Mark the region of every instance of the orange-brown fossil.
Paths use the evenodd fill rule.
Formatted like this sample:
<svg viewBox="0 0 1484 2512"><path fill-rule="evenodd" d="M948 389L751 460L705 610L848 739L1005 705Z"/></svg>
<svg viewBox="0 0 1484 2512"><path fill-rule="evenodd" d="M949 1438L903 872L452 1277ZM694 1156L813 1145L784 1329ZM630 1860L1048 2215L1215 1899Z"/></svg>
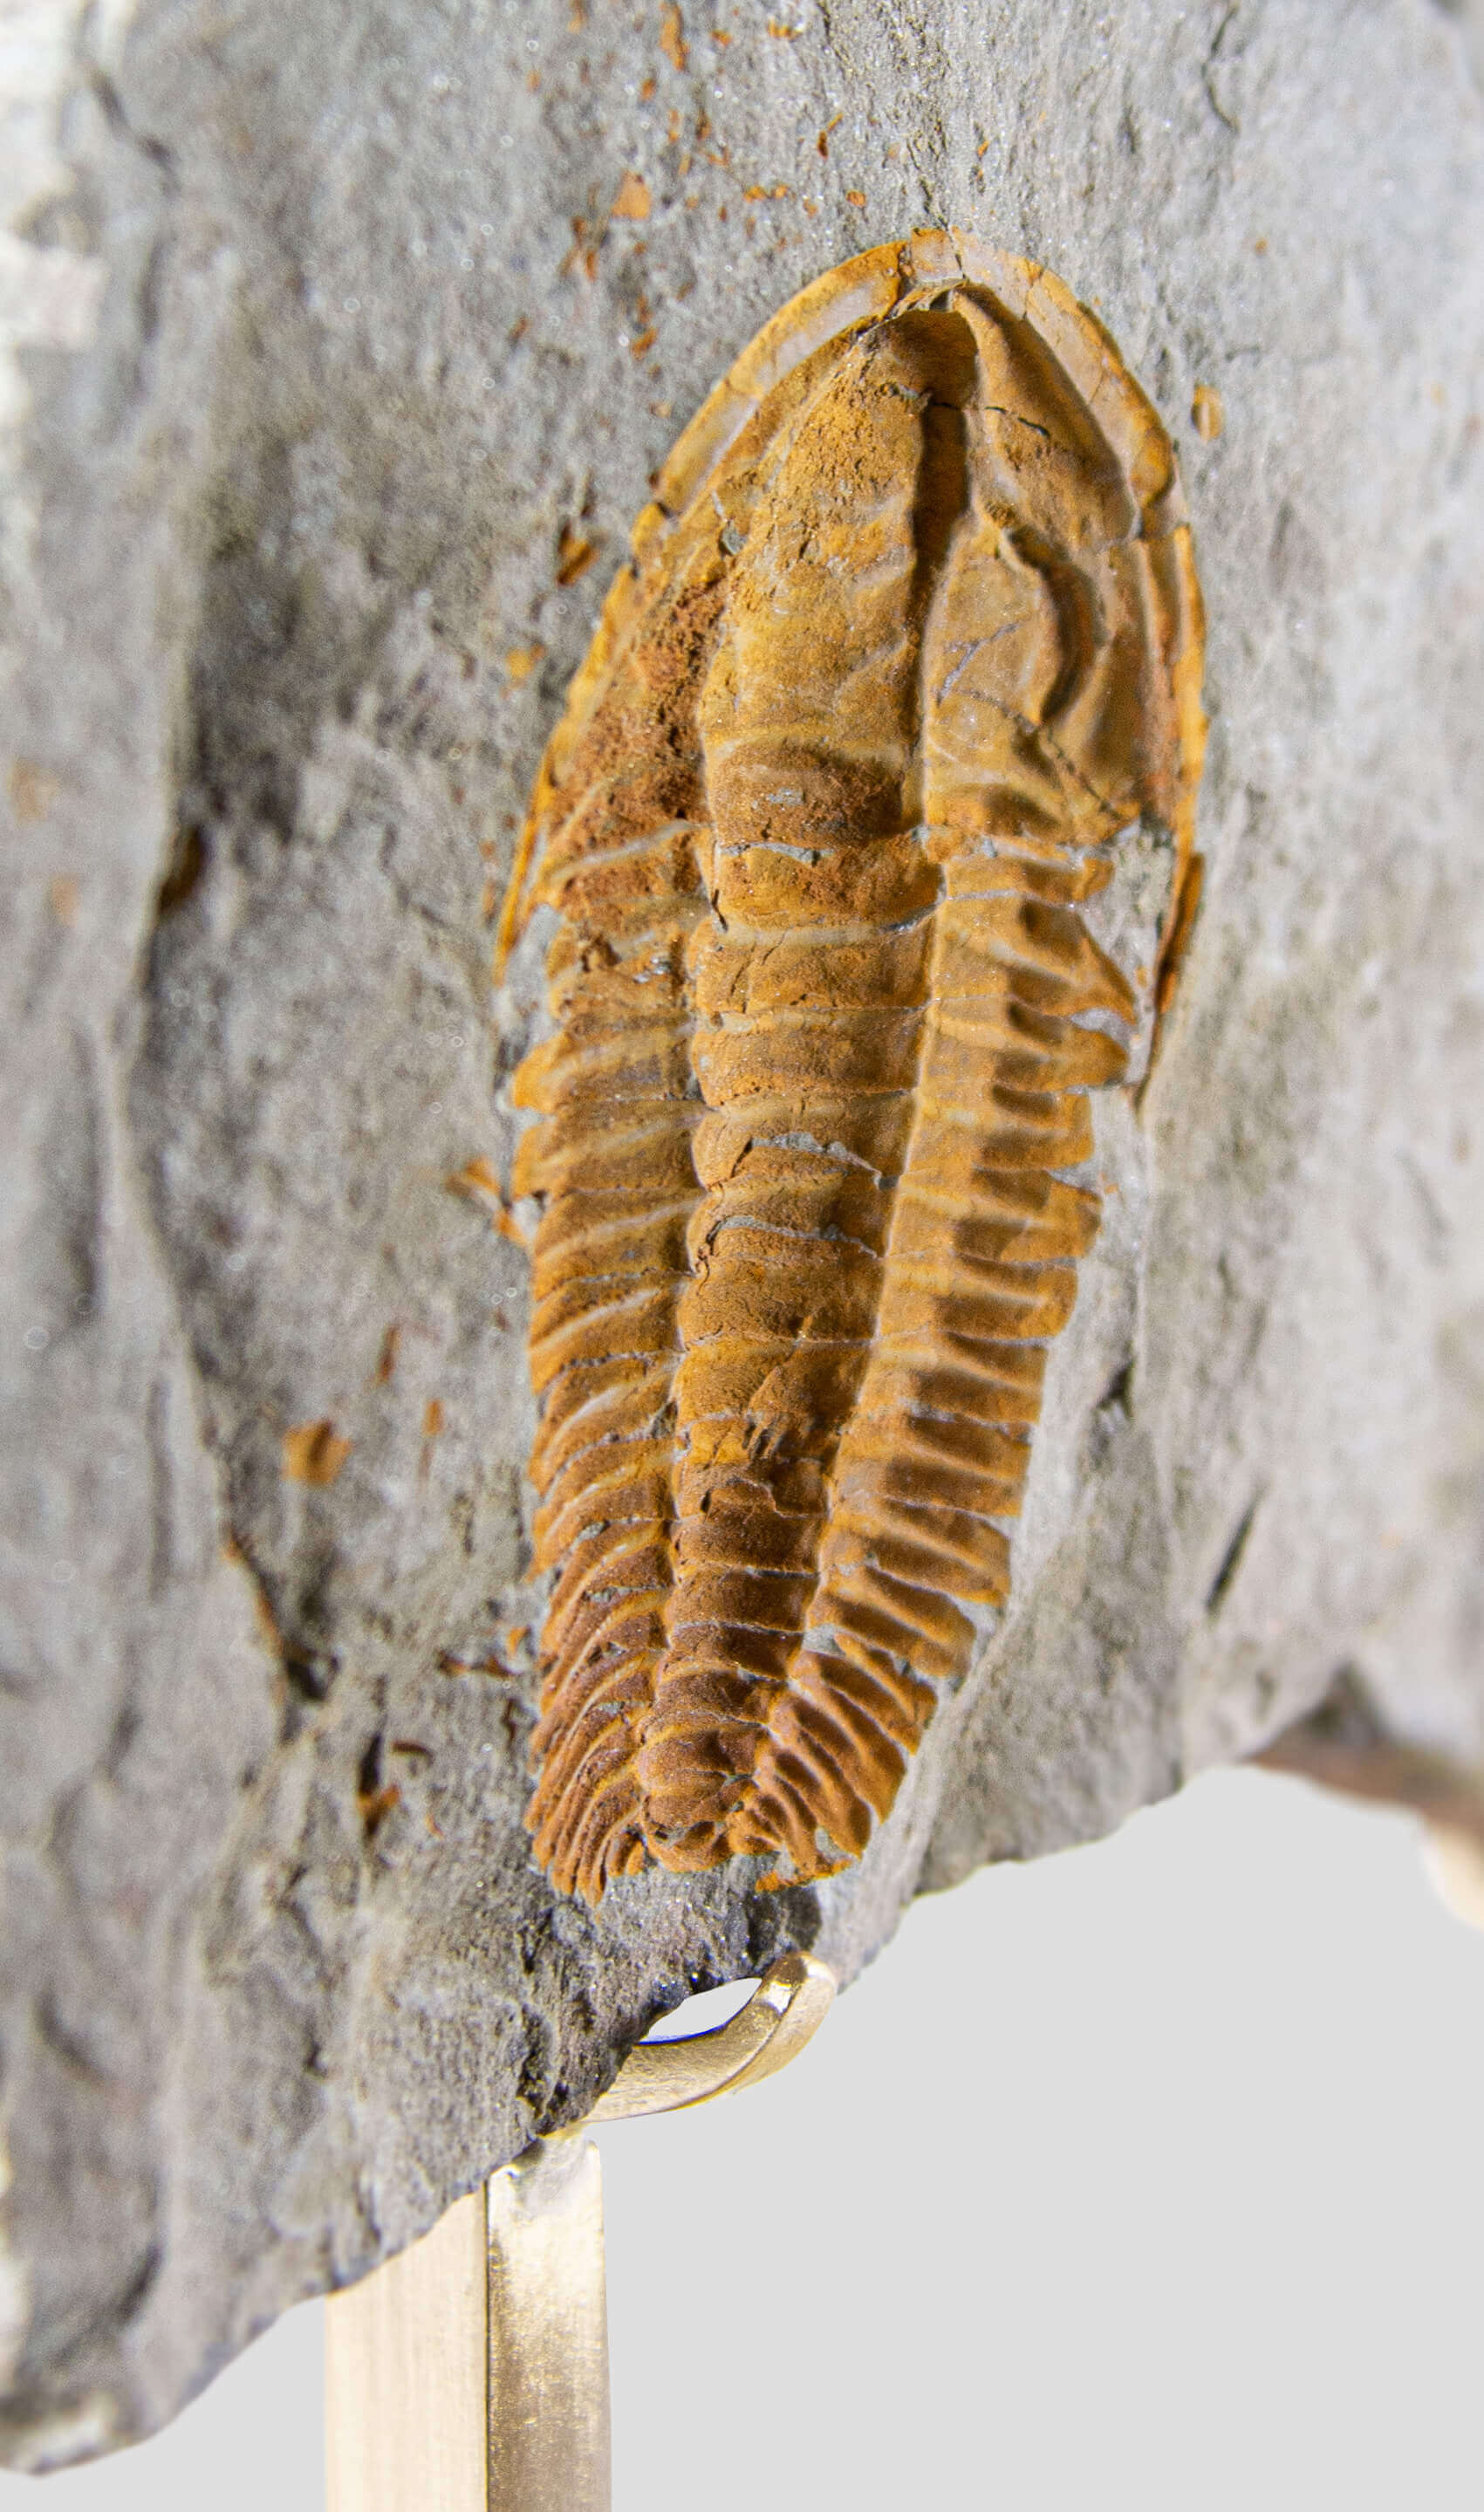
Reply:
<svg viewBox="0 0 1484 2512"><path fill-rule="evenodd" d="M522 1066L516 1098L541 1117L522 1140L515 1188L543 1199L532 1280L537 1567L552 1570L531 1828L557 1886L591 1897L648 1859L684 1870L757 1853L776 1877L818 1878L862 1851L938 1701L1009 1590L1008 1528L1019 1507L1049 1341L1065 1323L1098 1218L1087 1092L1125 1072L1116 1027L1140 1006L1078 911L1111 878L1119 834L1147 813L1175 833L1178 882L1188 873L1201 742L1199 601L1170 443L1104 331L1050 274L954 235L933 232L852 259L770 322L685 431L659 481L544 762L502 929L506 945L539 901L559 916L548 963L555 1033Z"/></svg>

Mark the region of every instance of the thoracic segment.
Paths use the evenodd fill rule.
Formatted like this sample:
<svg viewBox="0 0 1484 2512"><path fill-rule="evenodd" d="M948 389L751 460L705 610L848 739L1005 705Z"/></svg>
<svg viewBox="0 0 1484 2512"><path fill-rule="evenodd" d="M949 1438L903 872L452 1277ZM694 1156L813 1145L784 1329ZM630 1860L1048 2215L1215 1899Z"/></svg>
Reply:
<svg viewBox="0 0 1484 2512"><path fill-rule="evenodd" d="M1110 841L1145 807L1172 816L1194 768L1172 691L1181 634L1150 557L1150 512L1034 327L964 285L918 292L790 370L685 508L621 611L538 793L539 892L562 918L549 964L555 1036L523 1066L517 1096L542 1116L522 1144L517 1191L539 1195L530 1359L543 1409L532 1460L537 1567L557 1573L546 1622L532 1829L557 1885L591 1897L648 1859L685 1869L751 1853L804 1880L857 1856L889 1807L944 1684L960 1679L987 1615L1001 1607L1048 1343L1068 1318L1099 1203L1073 1173L1092 1152L1087 1091L1120 1078L1125 1052L1108 1028L1139 1007L1077 911L1111 874Z"/></svg>

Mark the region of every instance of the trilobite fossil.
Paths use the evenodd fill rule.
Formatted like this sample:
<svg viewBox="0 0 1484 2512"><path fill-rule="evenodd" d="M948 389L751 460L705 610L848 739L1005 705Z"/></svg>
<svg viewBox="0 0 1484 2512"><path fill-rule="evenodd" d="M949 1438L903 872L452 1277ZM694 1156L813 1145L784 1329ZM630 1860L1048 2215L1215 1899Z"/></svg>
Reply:
<svg viewBox="0 0 1484 2512"><path fill-rule="evenodd" d="M590 1897L645 1863L697 1870L743 1853L769 1861L764 1880L819 1878L862 1851L938 1703L1009 1590L1009 1551L1051 1340L1065 1323L1099 1218L1087 1092L1121 1078L1136 992L1090 934L1080 910L1111 878L1120 836L1147 814L1172 832L1186 897L1201 740L1201 610L1171 445L1101 326L1043 269L934 232L848 261L771 320L684 432L661 476L544 761L505 916L506 944L540 901L559 917L548 963L554 1033L520 1068L517 1102L540 1114L519 1151L516 1191L541 1198L532 1290L537 1568L555 1573L543 1632L534 1847L559 1888Z"/></svg>

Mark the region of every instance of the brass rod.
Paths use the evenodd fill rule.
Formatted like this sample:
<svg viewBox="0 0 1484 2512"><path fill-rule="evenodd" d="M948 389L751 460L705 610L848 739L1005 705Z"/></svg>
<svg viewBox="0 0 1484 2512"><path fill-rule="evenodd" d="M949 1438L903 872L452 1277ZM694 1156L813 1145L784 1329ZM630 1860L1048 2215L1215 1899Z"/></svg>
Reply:
<svg viewBox="0 0 1484 2512"><path fill-rule="evenodd" d="M356 2285L329 2297L326 2313L327 2502L333 2512L487 2512L486 2401L487 2397L485 2190L479 2189L450 2208L429 2234Z"/></svg>
<svg viewBox="0 0 1484 2512"><path fill-rule="evenodd" d="M597 2147L580 2133L541 2139L488 2182L488 2512L610 2512L609 2397L601 2160Z"/></svg>

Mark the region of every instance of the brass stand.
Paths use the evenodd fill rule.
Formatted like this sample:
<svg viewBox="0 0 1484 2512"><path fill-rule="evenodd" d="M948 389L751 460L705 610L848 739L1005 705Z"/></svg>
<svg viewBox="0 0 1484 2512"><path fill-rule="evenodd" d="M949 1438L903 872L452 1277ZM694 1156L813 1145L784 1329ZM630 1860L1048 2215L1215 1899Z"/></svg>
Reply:
<svg viewBox="0 0 1484 2512"><path fill-rule="evenodd" d="M762 2080L790 2062L821 2023L835 1993L833 1975L809 1956L788 1955L770 1968L749 2004L719 2030L681 2040L641 2044L582 2126L540 2140L446 2214L430 2235L327 2305L328 2512L610 2512L607 2343L600 2156L585 2133L590 2125L692 2105Z"/></svg>
<svg viewBox="0 0 1484 2512"><path fill-rule="evenodd" d="M1456 1918L1477 1929L1484 1930L1484 1843L1473 1829L1465 1829L1435 1821L1428 1825L1428 1835L1424 1855L1425 1866L1436 1891Z"/></svg>

